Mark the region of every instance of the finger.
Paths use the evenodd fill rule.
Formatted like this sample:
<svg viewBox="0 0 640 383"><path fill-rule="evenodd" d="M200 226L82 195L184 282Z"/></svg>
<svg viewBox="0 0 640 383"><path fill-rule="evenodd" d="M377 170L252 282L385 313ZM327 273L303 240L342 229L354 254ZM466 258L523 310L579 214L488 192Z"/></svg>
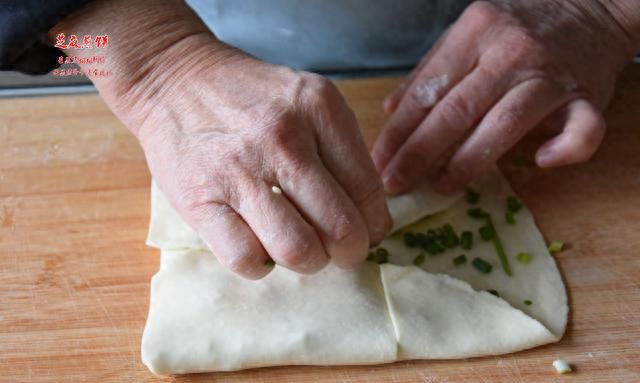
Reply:
<svg viewBox="0 0 640 383"><path fill-rule="evenodd" d="M507 91L508 82L495 71L491 71L479 66L459 84L451 90L443 100L439 102L427 117L400 148L383 173L383 179L386 191L392 194L398 194L406 191L417 182L419 178L435 168L445 153L449 151L462 140L482 117Z"/></svg>
<svg viewBox="0 0 640 383"><path fill-rule="evenodd" d="M197 214L198 218L198 232L220 263L236 273L248 279L259 279L267 275L272 269L268 262L269 257L258 239L250 228L238 214L228 205L215 203L208 203L198 208Z"/></svg>
<svg viewBox="0 0 640 383"><path fill-rule="evenodd" d="M606 124L602 115L598 109L591 103L584 99L577 99L568 104L565 108L566 119L564 130L558 135L543 145L536 153L536 162L541 167L554 167L586 161L594 154L601 143L604 137L606 129Z"/></svg>
<svg viewBox="0 0 640 383"><path fill-rule="evenodd" d="M478 59L478 53L475 40L469 36L477 36L492 23L490 12L476 12L480 7L467 7L471 11L466 11L450 30L436 53L428 60L412 82L407 88L397 108L381 132L374 145L372 156L378 172L382 174L396 152L407 139L429 112L434 105L454 86L472 70Z"/></svg>
<svg viewBox="0 0 640 383"><path fill-rule="evenodd" d="M476 129L460 147L445 167L440 176L436 181L437 188L441 191L448 192L458 190L475 178L491 166L508 150L513 146L530 130L536 126L561 105L566 102L567 96L562 87L551 84L544 80L534 79L519 84L509 91L487 114Z"/></svg>
<svg viewBox="0 0 640 383"><path fill-rule="evenodd" d="M383 110L388 114L392 114L397 108L399 104L401 99L405 92L407 87L411 80L405 80L384 99L383 104Z"/></svg>
<svg viewBox="0 0 640 383"><path fill-rule="evenodd" d="M446 38L449 30L445 30L428 52L420 61L417 66L413 69L405 80L403 80L401 84L385 98L383 102L383 110L389 114L393 113L397 108L408 87L414 80L430 59L438 52Z"/></svg>
<svg viewBox="0 0 640 383"><path fill-rule="evenodd" d="M317 123L320 134L318 134L318 153L322 162L332 177L337 183L356 207L368 231L369 244L374 245L382 241L392 226L392 221L387 206L384 192L380 178L374 166L359 129L356 118L345 102L337 102L328 109L330 114L322 117ZM356 257L366 257L366 252L357 252ZM342 96L337 91L336 100L341 100ZM332 127L331 124L341 124Z"/></svg>
<svg viewBox="0 0 640 383"><path fill-rule="evenodd" d="M259 181L253 184L246 185L241 189L240 198L236 209L256 235L265 250L276 263L297 272L308 274L319 271L329 262L321 242L313 227L304 219L298 211L287 199L285 194L274 192L273 186L278 186L263 181Z"/></svg>
<svg viewBox="0 0 640 383"><path fill-rule="evenodd" d="M284 192L302 215L314 228L320 239L327 254L336 265L343 267L352 265L363 260L366 256L369 245L369 236L367 227L359 211L349 197L338 183L325 168L318 157L316 161L312 161L293 172L280 172L278 179Z"/></svg>

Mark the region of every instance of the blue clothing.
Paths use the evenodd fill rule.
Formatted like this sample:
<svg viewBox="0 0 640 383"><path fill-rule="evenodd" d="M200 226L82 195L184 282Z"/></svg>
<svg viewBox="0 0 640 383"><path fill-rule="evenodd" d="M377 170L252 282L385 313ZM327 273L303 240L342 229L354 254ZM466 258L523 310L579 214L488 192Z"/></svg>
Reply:
<svg viewBox="0 0 640 383"><path fill-rule="evenodd" d="M194 9L219 39L268 62L314 71L339 71L365 69L383 69L406 68L414 66L427 51L446 27L458 17L471 0L187 0L188 4Z"/></svg>
<svg viewBox="0 0 640 383"><path fill-rule="evenodd" d="M296 68L319 71L342 71L366 69L399 69L414 66L446 27L453 21L471 0L186 0L220 39L263 60ZM16 70L31 74L45 73L58 66L54 58L64 53L54 48L47 38L47 31L61 19L91 0L7 0L0 2L0 70Z"/></svg>

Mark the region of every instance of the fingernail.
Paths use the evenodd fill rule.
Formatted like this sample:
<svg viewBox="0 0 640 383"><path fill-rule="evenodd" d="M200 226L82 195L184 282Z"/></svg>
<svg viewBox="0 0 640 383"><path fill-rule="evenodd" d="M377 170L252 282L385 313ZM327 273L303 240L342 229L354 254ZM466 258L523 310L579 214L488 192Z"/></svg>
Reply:
<svg viewBox="0 0 640 383"><path fill-rule="evenodd" d="M385 192L392 195L396 194L401 191L402 185L396 176L395 176L391 174L384 175L382 180L384 185Z"/></svg>
<svg viewBox="0 0 640 383"><path fill-rule="evenodd" d="M380 176L384 170L384 169L386 162L384 156L374 149L374 151L370 154L377 172Z"/></svg>
<svg viewBox="0 0 640 383"><path fill-rule="evenodd" d="M555 159L555 154L556 154L552 147L545 147L541 149L540 149L536 155L536 161L539 167L547 167L552 165Z"/></svg>

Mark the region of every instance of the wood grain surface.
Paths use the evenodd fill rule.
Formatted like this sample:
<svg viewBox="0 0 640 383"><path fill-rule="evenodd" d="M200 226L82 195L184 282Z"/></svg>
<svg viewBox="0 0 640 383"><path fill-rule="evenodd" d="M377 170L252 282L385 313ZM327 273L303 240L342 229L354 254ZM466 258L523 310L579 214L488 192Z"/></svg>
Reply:
<svg viewBox="0 0 640 383"><path fill-rule="evenodd" d="M330 382L640 382L640 66L626 70L608 114L609 132L601 150L589 164L554 170L515 167L506 159L502 167L535 216L546 238L566 241L570 248L556 256L568 287L571 305L570 323L565 337L558 343L511 355L454 361L415 361L364 367L275 367L231 373L221 373L159 378L149 373L140 361L140 340L147 313L149 297L149 280L158 267L158 252L143 245L149 217L149 176L144 157L134 138L124 129L97 95L13 99L0 101L0 382ZM383 96L398 83L398 79L343 80L339 86L358 115L366 140L370 144L386 118L379 107ZM556 374L550 362L559 357L572 362L577 372L566 376ZM516 148L513 153L530 155L543 136L535 135Z"/></svg>

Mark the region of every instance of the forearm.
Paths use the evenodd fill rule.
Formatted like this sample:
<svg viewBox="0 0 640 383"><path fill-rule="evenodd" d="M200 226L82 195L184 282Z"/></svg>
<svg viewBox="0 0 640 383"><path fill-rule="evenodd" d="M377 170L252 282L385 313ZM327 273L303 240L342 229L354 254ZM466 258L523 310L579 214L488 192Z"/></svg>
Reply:
<svg viewBox="0 0 640 383"><path fill-rule="evenodd" d="M108 35L108 45L106 49L95 46L91 49L68 48L65 52L68 56L104 56L104 62L99 67L109 72L109 76L95 76L91 78L103 98L118 116L134 133L150 111L178 79L188 77L188 73L195 71L202 65L202 57L207 57L208 65L225 58L231 49L217 40L191 9L181 0L145 0L139 1L117 0L101 0L93 2L65 19L49 31L50 39L55 42L57 34L64 33L67 37L73 34L81 40L84 35ZM84 69L90 68L91 64L79 64Z"/></svg>
<svg viewBox="0 0 640 383"><path fill-rule="evenodd" d="M640 53L640 2L637 0L599 0L601 3L623 31L628 39L628 50L631 55L635 55Z"/></svg>

